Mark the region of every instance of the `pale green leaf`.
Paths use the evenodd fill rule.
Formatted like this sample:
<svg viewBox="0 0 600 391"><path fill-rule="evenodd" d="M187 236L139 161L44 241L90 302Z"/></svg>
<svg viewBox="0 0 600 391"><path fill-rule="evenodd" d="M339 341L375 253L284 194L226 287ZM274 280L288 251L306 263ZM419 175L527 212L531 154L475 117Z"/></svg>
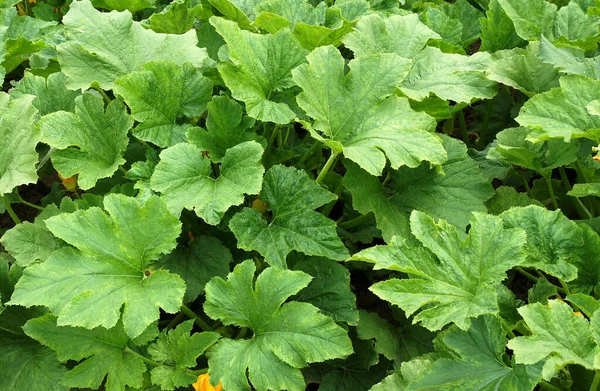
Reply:
<svg viewBox="0 0 600 391"><path fill-rule="evenodd" d="M482 31L479 21L483 15L478 9L474 7L466 0L457 0L453 3L443 3L441 7L442 11L451 18L459 21L462 27L461 46L467 47L478 39Z"/></svg>
<svg viewBox="0 0 600 391"><path fill-rule="evenodd" d="M206 119L206 130L195 127L189 129L187 135L189 142L195 145L203 151L207 151L212 161L217 163L221 162L227 150L241 143L252 140L264 143L264 139L256 135L252 128L255 122L253 119L244 115L242 106L237 103L227 96L214 96L212 100L208 105L208 115Z"/></svg>
<svg viewBox="0 0 600 391"><path fill-rule="evenodd" d="M575 250L575 254L570 261L577 269L577 278L568 284L572 293L579 292L589 294L600 288L600 237L593 229L586 225L580 224L579 228L583 241L583 245Z"/></svg>
<svg viewBox="0 0 600 391"><path fill-rule="evenodd" d="M574 197L580 198L589 196L593 196L595 197L600 196L600 183L576 183L573 187L567 194Z"/></svg>
<svg viewBox="0 0 600 391"><path fill-rule="evenodd" d="M155 6L156 0L92 0L93 5L98 8L102 8L110 10L123 11L127 10L133 13L143 9L152 8Z"/></svg>
<svg viewBox="0 0 600 391"><path fill-rule="evenodd" d="M203 76L199 69L188 63L179 66L173 63L161 61L144 64L141 70L130 73L115 81L114 91L122 96L131 110L132 117L140 123L133 129L133 134L142 140L151 142L161 147L168 147L185 140L185 133L190 125L179 124L177 120L182 117L198 117L203 114L211 97L213 84L209 79Z"/></svg>
<svg viewBox="0 0 600 391"><path fill-rule="evenodd" d="M75 100L81 93L78 91L70 91L65 86L66 76L60 72L51 74L46 79L40 76L36 76L29 72L26 72L22 79L10 91L10 95L14 98L19 98L25 95L32 95L36 97L33 101L33 106L37 108L40 116L43 116L58 111L64 111L73 112L75 109Z"/></svg>
<svg viewBox="0 0 600 391"><path fill-rule="evenodd" d="M42 133L41 141L59 150L52 154L51 160L53 165L62 176L67 178L78 174L78 186L85 190L93 187L99 179L109 177L125 162L123 156L128 144L128 130L133 126L133 120L128 114L126 108L120 100L114 100L105 109L103 99L97 94L93 92L87 92L75 100L75 113L61 111L49 114L41 118L38 125Z"/></svg>
<svg viewBox="0 0 600 391"><path fill-rule="evenodd" d="M442 358L435 361L430 369L415 381L409 384L408 390L412 391L423 390L449 391L454 390L484 391L532 391L541 379L541 365L526 365L516 364L508 367L504 359L507 341L500 319L488 315L475 319L467 332L454 327L439 336L446 347L452 350L458 357L454 359Z"/></svg>
<svg viewBox="0 0 600 391"><path fill-rule="evenodd" d="M350 48L354 53L355 57L359 57L372 54L385 53L392 53L405 58L412 59L423 49L429 39L440 39L441 37L430 29L420 21L417 14L410 14L402 16L398 15L394 15L388 18L384 18L377 14L372 14L360 18L354 31L346 36L343 41L346 47Z"/></svg>
<svg viewBox="0 0 600 391"><path fill-rule="evenodd" d="M126 352L129 339L120 323L110 330L100 327L90 330L78 327L58 327L56 318L51 315L46 315L28 321L23 328L27 335L54 350L58 355L58 359L62 362L69 360L83 361L66 373L62 380L62 384L71 387L97 389L106 377L106 391L121 391L128 385L134 387L140 387L142 383L142 377L146 369L144 362L136 355Z"/></svg>
<svg viewBox="0 0 600 391"><path fill-rule="evenodd" d="M490 99L496 95L498 88L496 82L487 79L485 73L491 61L490 55L482 51L469 56L457 54L447 54L434 47L427 47L414 58L412 68L400 86L402 92L412 99L421 101L433 94L445 100L468 103L475 99Z"/></svg>
<svg viewBox="0 0 600 391"><path fill-rule="evenodd" d="M220 338L220 334L214 332L190 333L194 324L194 320L189 320L178 325L175 329L161 333L156 341L148 347L148 352L153 360L161 364L151 369L151 374L152 382L160 386L162 390L173 390L179 387L189 386L198 378L187 370L196 366L196 361L199 356L203 354L206 349L212 345Z"/></svg>
<svg viewBox="0 0 600 391"><path fill-rule="evenodd" d="M198 2L194 2L198 5L193 5L190 0L174 0L159 13L152 14L144 24L157 33L174 34L183 34L192 29L196 19L207 15L207 11Z"/></svg>
<svg viewBox="0 0 600 391"><path fill-rule="evenodd" d="M196 46L197 38L194 30L182 35L173 35L159 34L145 28L138 22L134 22L130 11L103 13L96 11L89 0L73 1L63 20L67 34L67 41L57 46L58 60L63 71L67 76L67 87L71 89L87 88L95 83L105 89L112 89L116 79L140 68L145 63L158 60L168 61L181 65L188 62L198 67L204 66L208 58L207 50Z"/></svg>
<svg viewBox="0 0 600 391"><path fill-rule="evenodd" d="M250 117L263 121L273 122L279 124L286 124L292 121L296 115L286 103L277 100L277 94L295 85L291 77L291 70L305 61L306 50L302 48L289 30L285 29L280 31L273 35L267 35L257 34L242 30L236 23L217 17L211 17L210 22L227 43L229 51L228 56L231 62L222 62L219 66L219 71L226 85L231 91L233 97L245 103L247 113Z"/></svg>
<svg viewBox="0 0 600 391"><path fill-rule="evenodd" d="M450 323L454 323L464 330L468 330L472 318L485 314L495 314L499 311L496 286L506 277L505 271L524 262L525 256L523 249L526 240L525 231L518 229L506 229L499 217L481 214L474 214L467 238L453 226L442 220L436 221L422 212L414 211L411 215L411 232L425 247L409 247L399 238L392 239L390 245L373 247L355 254L351 259L373 263L376 269L387 269L401 271L409 274L410 279L392 279L374 284L370 289L381 298L399 306L409 315L422 308L413 320L432 330L438 330Z"/></svg>
<svg viewBox="0 0 600 391"><path fill-rule="evenodd" d="M497 0L511 20L512 20L517 34L524 40L539 40L542 35L549 37L553 36L554 23L557 10L557 6L545 0Z"/></svg>
<svg viewBox="0 0 600 391"><path fill-rule="evenodd" d="M554 26L555 36L558 42L568 42L583 49L592 51L596 49L600 39L599 35L600 19L598 16L592 16L587 14L575 1L571 1L568 5L560 8L557 13Z"/></svg>
<svg viewBox="0 0 600 391"><path fill-rule="evenodd" d="M286 257L293 249L308 255L322 256L335 260L344 260L349 254L337 234L335 222L313 210L336 199L336 196L323 188L310 178L305 172L294 168L278 165L272 167L265 175L259 199L266 203L267 210L271 212L270 219L251 208L245 208L232 218L229 225L238 242L238 247L249 251L255 250L265 257L265 261L271 265L280 268L287 268Z"/></svg>
<svg viewBox="0 0 600 391"><path fill-rule="evenodd" d="M36 109L32 104L34 97L29 95L21 98L9 101L9 95L0 91L0 152L0 196L9 193L17 186L36 182L38 178L35 165L38 161L38 155L35 148L40 140L40 132L34 125L34 119L37 113Z"/></svg>
<svg viewBox="0 0 600 391"><path fill-rule="evenodd" d="M400 98L394 95L396 89L408 71L410 62L394 54L381 54L361 57L350 62L350 73L344 75L344 61L338 50L331 45L314 50L308 57L309 64L302 65L293 71L294 80L304 91L297 96L298 105L315 121L309 128L313 137L323 141L336 152L343 152L346 157L359 165L373 175L380 175L386 163L386 156L390 160L392 167L397 168L404 165L416 168L424 159L438 165L446 160L446 154L438 137L430 132L434 127L435 122L426 114L413 111L405 98Z"/></svg>
<svg viewBox="0 0 600 391"><path fill-rule="evenodd" d="M394 235L406 236L409 232L408 215L414 209L424 212L432 216L445 219L462 229L468 224L473 212L486 212L485 203L494 193L489 181L475 162L467 154L466 148L462 142L446 137L442 137L443 144L448 154L448 160L439 167L431 167L426 162L414 169L403 167L396 171L391 171L388 183L384 185L376 178L351 163L346 162L347 173L344 178L344 184L352 194L353 207L362 214L373 212L386 242Z"/></svg>
<svg viewBox="0 0 600 391"><path fill-rule="evenodd" d="M489 78L503 84L519 90L530 97L536 94L548 91L551 89L559 86L559 72L550 64L545 63L537 57L537 48L531 43L526 50L518 48L507 51L497 52L492 57L492 62L488 68L487 73Z"/></svg>
<svg viewBox="0 0 600 391"><path fill-rule="evenodd" d="M203 151L194 145L186 143L178 144L163 151L160 155L161 160L156 167L151 179L151 186L153 190L160 192L170 211L178 216L183 209L195 210L196 214L208 223L214 225L218 224L226 211L232 206L241 204L244 200L244 194L257 194L260 190L264 169L261 163L261 158L264 151L262 146L254 141L248 141L227 150L220 166L220 175L214 179L211 160L203 155Z"/></svg>
<svg viewBox="0 0 600 391"><path fill-rule="evenodd" d="M513 208L501 214L507 228L523 228L527 233L527 243L526 250L527 260L522 265L534 267L565 281L571 281L577 277L577 269L571 262L577 258L577 251L583 244L582 234L577 225L562 214L559 210L551 211L539 206L530 206Z"/></svg>
<svg viewBox="0 0 600 391"><path fill-rule="evenodd" d="M267 0L259 3L254 7L257 17L254 24L272 33L274 33L280 29L285 27L289 27L293 30L294 26L301 22L307 25L321 25L325 23L326 19L326 11L327 7L325 3L319 3L315 8L305 0Z"/></svg>
<svg viewBox="0 0 600 391"><path fill-rule="evenodd" d="M426 26L439 35L444 42L455 47L460 47L462 42L463 30L463 24L458 20L450 17L439 9L437 8L430 8L421 14L421 20Z"/></svg>
<svg viewBox="0 0 600 391"><path fill-rule="evenodd" d="M547 39L542 36L538 55L542 60L553 65L562 72L568 74L580 75L589 77L593 79L600 79L600 56L589 58L585 57L585 51L575 47L556 47Z"/></svg>
<svg viewBox="0 0 600 391"><path fill-rule="evenodd" d="M517 364L535 364L545 359L543 370L543 378L548 381L561 369L569 364L576 364L581 365L588 369L595 369L594 360L600 352L600 348L594 340L591 327L589 321L582 316L576 315L571 307L563 301L555 300L549 300L547 306L539 303L531 304L517 309L531 331L532 335L516 337L508 342L508 348L513 350Z"/></svg>
<svg viewBox="0 0 600 391"><path fill-rule="evenodd" d="M600 80L593 80L580 76L563 76L560 80L560 88L554 89L548 92L536 95L524 104L516 120L520 125L532 128L533 132L527 137L530 141L537 142L551 138L563 138L568 142L571 138L588 137L595 139L589 132L595 129L600 129L600 116L591 114L585 109L592 101L600 99Z"/></svg>
<svg viewBox="0 0 600 391"><path fill-rule="evenodd" d="M159 308L170 313L177 312L184 296L185 284L179 277L162 270L152 270L151 264L162 254L168 253L174 248L181 229L179 220L169 213L164 203L157 197L150 197L143 206L135 199L116 194L109 194L104 199L104 206L109 215L96 207L70 214L62 214L45 220L47 227L54 235L75 247L55 251L45 262L28 267L16 287L9 304L26 306L41 305L48 307L58 317L58 324L93 328L98 326L113 327L121 317L121 309L124 305L122 317L125 331L131 338L140 335L146 327L159 317Z"/></svg>
<svg viewBox="0 0 600 391"><path fill-rule="evenodd" d="M304 391L306 386L300 369L311 363L342 357L352 353L352 346L345 330L339 326L330 318L320 313L316 307L308 303L292 302L284 303L289 297L308 285L311 277L302 272L286 270L270 267L265 270L253 281L256 268L252 261L246 261L236 267L226 280L217 277L207 284L204 309L207 315L227 325L250 328L253 333L253 338L239 340L221 339L209 353L209 375L214 383L220 380L227 391L251 390L248 379L257 391L275 390Z"/></svg>

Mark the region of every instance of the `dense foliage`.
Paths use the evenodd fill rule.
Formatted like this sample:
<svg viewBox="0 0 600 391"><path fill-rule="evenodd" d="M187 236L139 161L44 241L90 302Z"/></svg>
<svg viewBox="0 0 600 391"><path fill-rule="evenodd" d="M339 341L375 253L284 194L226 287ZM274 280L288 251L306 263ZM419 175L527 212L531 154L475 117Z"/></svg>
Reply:
<svg viewBox="0 0 600 391"><path fill-rule="evenodd" d="M129 390L283 390L358 391L599 390L600 380L600 198L600 0L72 0L0 0L0 197L0 391Z"/></svg>

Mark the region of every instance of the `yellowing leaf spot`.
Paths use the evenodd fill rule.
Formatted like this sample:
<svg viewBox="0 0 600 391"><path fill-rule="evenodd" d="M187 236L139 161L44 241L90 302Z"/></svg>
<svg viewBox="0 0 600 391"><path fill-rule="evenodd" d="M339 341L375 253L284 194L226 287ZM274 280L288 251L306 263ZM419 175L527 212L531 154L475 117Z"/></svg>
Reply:
<svg viewBox="0 0 600 391"><path fill-rule="evenodd" d="M584 316L581 312L577 311L578 312L574 312L575 315L580 317L584 317Z"/></svg>
<svg viewBox="0 0 600 391"><path fill-rule="evenodd" d="M197 382L193 384L193 388L197 391L222 391L222 386L220 382L218 384L215 388L210 383L208 374L203 374L198 377Z"/></svg>

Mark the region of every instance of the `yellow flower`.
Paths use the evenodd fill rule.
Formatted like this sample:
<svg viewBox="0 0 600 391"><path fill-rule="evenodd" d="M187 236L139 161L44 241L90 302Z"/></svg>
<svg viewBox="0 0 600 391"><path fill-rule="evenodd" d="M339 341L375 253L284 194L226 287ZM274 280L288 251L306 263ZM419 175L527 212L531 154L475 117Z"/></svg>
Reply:
<svg viewBox="0 0 600 391"><path fill-rule="evenodd" d="M60 172L58 175L62 182L64 187L69 191L73 191L77 189L77 176L72 176L68 178L61 177Z"/></svg>
<svg viewBox="0 0 600 391"><path fill-rule="evenodd" d="M222 386L220 381L216 387L213 387L210 383L208 374L203 374L198 377L197 382L193 384L194 389L197 391L222 391Z"/></svg>

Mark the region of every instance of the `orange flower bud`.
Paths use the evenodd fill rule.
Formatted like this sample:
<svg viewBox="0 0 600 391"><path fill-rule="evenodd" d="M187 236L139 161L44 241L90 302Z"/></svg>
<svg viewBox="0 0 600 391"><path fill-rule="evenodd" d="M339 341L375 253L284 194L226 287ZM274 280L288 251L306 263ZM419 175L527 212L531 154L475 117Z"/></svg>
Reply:
<svg viewBox="0 0 600 391"><path fill-rule="evenodd" d="M61 180L64 187L69 191L73 191L77 189L77 177L76 175L68 178L64 178L59 172L58 175Z"/></svg>
<svg viewBox="0 0 600 391"><path fill-rule="evenodd" d="M258 212L262 214L263 214L266 212L267 206L266 202L262 202L259 198L257 198L253 201L252 206L253 210L254 209Z"/></svg>
<svg viewBox="0 0 600 391"><path fill-rule="evenodd" d="M577 311L578 312L574 312L575 315L580 317L584 317L584 316L581 312Z"/></svg>
<svg viewBox="0 0 600 391"><path fill-rule="evenodd" d="M222 391L222 386L220 381L216 387L213 387L210 383L208 374L203 374L198 377L197 382L192 385L195 390L198 391Z"/></svg>

